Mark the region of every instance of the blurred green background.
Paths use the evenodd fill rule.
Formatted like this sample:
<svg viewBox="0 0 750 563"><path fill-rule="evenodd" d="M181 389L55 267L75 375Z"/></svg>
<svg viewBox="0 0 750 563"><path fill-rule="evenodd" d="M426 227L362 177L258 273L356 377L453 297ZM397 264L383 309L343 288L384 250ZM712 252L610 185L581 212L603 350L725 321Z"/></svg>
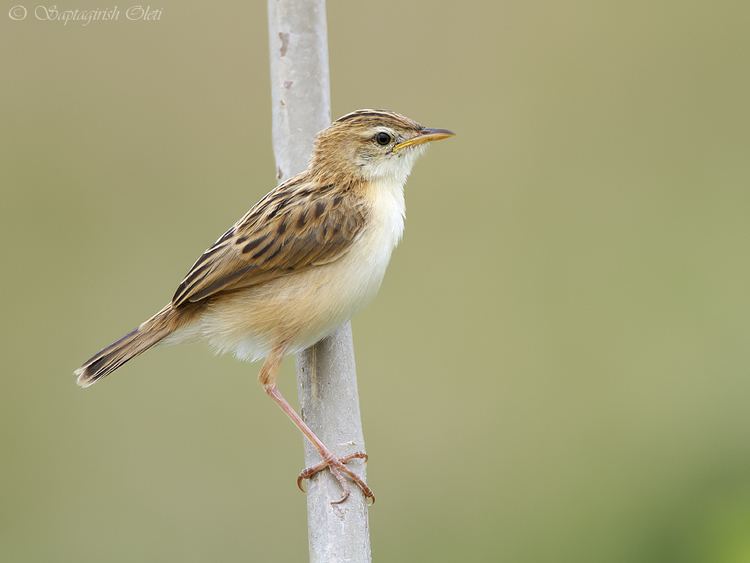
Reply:
<svg viewBox="0 0 750 563"><path fill-rule="evenodd" d="M369 480L379 497L370 517L375 561L639 562L742 563L750 561L750 267L749 8L745 2L389 2L330 2L329 33L334 117L360 107L389 107L431 126L453 128L460 136L435 146L418 165L407 187L408 227L376 302L354 320L361 398L367 442ZM86 393L75 387L71 371L90 355L162 306L196 256L274 184L265 2L222 3L164 0L159 22L69 23L12 20L0 12L3 304L0 410L0 561L17 562L305 561L307 554L305 499L293 486L302 462L301 438L257 385L257 367L214 355L202 344L154 350ZM292 360L286 363L282 389L294 396ZM106 8L112 5L82 0L62 8Z"/></svg>

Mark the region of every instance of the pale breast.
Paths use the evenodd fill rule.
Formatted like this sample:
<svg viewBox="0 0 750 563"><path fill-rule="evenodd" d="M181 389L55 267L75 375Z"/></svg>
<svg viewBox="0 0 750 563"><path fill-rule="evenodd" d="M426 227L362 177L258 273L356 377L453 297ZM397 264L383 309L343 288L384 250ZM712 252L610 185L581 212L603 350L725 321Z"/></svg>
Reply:
<svg viewBox="0 0 750 563"><path fill-rule="evenodd" d="M371 300L379 289L391 257L392 252L402 236L404 227L404 201L403 192L400 186L373 187L368 217L368 224L345 257L330 267L330 274L334 280L332 284L339 294L345 309L349 311L347 318Z"/></svg>
<svg viewBox="0 0 750 563"><path fill-rule="evenodd" d="M389 262L393 250L400 240L404 231L405 204L402 184L377 184L372 186L368 195L369 204L368 225L349 253L348 260L351 264L352 269L360 271L360 282L370 288L371 282L375 281L375 291L379 286Z"/></svg>

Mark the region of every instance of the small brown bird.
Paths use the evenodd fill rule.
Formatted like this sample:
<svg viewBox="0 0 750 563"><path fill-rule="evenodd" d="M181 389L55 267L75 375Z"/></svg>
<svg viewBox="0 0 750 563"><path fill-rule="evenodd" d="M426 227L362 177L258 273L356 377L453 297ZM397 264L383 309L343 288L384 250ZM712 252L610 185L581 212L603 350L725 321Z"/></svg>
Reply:
<svg viewBox="0 0 750 563"><path fill-rule="evenodd" d="M172 343L205 338L218 352L232 352L238 359L254 361L265 358L258 378L266 391L317 449L323 461L301 473L297 483L328 467L344 490L340 503L349 496L343 474L353 481L371 501L375 497L365 482L345 466L348 461L367 457L361 452L337 459L281 395L275 381L283 356L301 351L330 334L372 298L378 290L391 255L403 232L405 207L403 188L415 161L429 142L453 136L449 130L425 128L411 119L389 111L365 109L347 114L318 134L308 168L270 191L198 258L180 284L170 303L134 330L100 351L75 371L79 385L86 388L159 342Z"/></svg>

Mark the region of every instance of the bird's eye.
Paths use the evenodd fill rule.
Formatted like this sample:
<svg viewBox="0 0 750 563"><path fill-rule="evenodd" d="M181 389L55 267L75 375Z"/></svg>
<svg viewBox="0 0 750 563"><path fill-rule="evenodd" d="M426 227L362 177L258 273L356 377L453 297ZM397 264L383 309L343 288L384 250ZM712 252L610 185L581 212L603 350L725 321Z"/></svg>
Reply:
<svg viewBox="0 0 750 563"><path fill-rule="evenodd" d="M378 144L382 146L384 146L388 145L391 141L392 140L391 136L387 133L383 132L380 132L376 134L375 139Z"/></svg>

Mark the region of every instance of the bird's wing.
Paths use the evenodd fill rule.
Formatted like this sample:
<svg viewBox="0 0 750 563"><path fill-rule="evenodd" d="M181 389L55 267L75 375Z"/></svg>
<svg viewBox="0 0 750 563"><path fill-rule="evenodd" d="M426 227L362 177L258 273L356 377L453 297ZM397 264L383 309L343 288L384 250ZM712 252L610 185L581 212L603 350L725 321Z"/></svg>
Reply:
<svg viewBox="0 0 750 563"><path fill-rule="evenodd" d="M177 289L172 301L173 307L188 302L197 302L221 292L256 285L286 275L334 261L346 253L362 229L365 221L365 209L335 186L307 183L299 176L279 186L266 196L198 258Z"/></svg>

